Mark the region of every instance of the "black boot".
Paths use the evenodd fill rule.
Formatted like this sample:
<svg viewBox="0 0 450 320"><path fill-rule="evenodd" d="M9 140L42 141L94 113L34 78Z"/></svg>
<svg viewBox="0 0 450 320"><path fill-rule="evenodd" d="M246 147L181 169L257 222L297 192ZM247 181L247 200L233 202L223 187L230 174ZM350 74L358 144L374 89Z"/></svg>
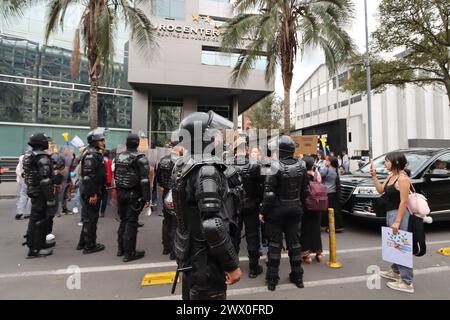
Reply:
<svg viewBox="0 0 450 320"><path fill-rule="evenodd" d="M172 260L176 260L176 256L174 251L171 251L170 254L169 259Z"/></svg>
<svg viewBox="0 0 450 320"><path fill-rule="evenodd" d="M278 280L277 280L273 278L271 279L267 279L268 290L273 291L275 291L276 287L277 283L278 285Z"/></svg>
<svg viewBox="0 0 450 320"><path fill-rule="evenodd" d="M124 254L124 252L122 248L118 248L117 255L119 257L123 256Z"/></svg>
<svg viewBox="0 0 450 320"><path fill-rule="evenodd" d="M84 254L88 254L97 252L101 251L105 249L105 246L102 244L98 243L91 247L84 248L83 253Z"/></svg>
<svg viewBox="0 0 450 320"><path fill-rule="evenodd" d="M249 278L255 278L263 272L263 267L257 264L256 266L251 266L249 270L249 275L248 273Z"/></svg>
<svg viewBox="0 0 450 320"><path fill-rule="evenodd" d="M28 252L27 257L25 258L30 259L39 257L43 257L51 255L53 252L53 250L45 249L35 250L31 250L31 248Z"/></svg>
<svg viewBox="0 0 450 320"><path fill-rule="evenodd" d="M297 286L299 288L304 288L303 279L302 275L298 274L290 273L289 277L291 282Z"/></svg>
<svg viewBox="0 0 450 320"><path fill-rule="evenodd" d="M145 255L145 251L136 251L131 254L125 254L125 255L122 260L124 261L122 262L127 262L140 259L144 257Z"/></svg>

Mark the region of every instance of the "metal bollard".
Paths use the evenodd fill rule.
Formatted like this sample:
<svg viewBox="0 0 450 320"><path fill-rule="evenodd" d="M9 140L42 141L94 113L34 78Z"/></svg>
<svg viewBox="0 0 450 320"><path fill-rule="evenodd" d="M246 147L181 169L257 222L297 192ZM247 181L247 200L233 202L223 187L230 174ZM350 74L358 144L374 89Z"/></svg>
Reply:
<svg viewBox="0 0 450 320"><path fill-rule="evenodd" d="M327 265L331 268L341 268L342 264L337 260L336 251L336 245L335 224L334 211L333 207L328 209L329 221L329 245L330 255L329 262L327 262Z"/></svg>

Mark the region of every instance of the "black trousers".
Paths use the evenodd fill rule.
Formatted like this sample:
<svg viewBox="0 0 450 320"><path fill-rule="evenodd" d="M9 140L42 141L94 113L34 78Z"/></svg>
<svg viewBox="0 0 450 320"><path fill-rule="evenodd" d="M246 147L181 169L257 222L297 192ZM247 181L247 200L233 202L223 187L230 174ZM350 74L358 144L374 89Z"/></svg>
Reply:
<svg viewBox="0 0 450 320"><path fill-rule="evenodd" d="M258 214L259 212L257 207L252 208L246 208L242 209L240 218L242 222L240 224L239 238L238 247L240 242L240 236L242 228L245 228L245 236L246 238L250 269L253 269L257 267L259 259L259 246L261 239L259 230L260 226L259 216Z"/></svg>
<svg viewBox="0 0 450 320"><path fill-rule="evenodd" d="M343 218L341 212L341 207L338 194L336 193L329 193L328 196L328 200L329 204L328 207L334 209L335 223L335 227L336 229L340 229L344 228L344 223ZM329 225L329 221L328 212L322 212L322 226L324 226L328 227Z"/></svg>
<svg viewBox="0 0 450 320"><path fill-rule="evenodd" d="M86 249L90 249L94 247L97 243L97 234L96 236L97 229L97 225L99 217L100 203L101 203L99 195L98 196L97 203L93 206L89 204L88 200L83 195L81 200L82 206L81 220L83 225L80 235L79 245Z"/></svg>
<svg viewBox="0 0 450 320"><path fill-rule="evenodd" d="M182 278L182 300L226 300L226 291L227 287L225 283L225 273L218 263L208 255L208 249L204 248L202 249L193 249L190 261L191 261L192 270L183 273Z"/></svg>
<svg viewBox="0 0 450 320"><path fill-rule="evenodd" d="M138 228L138 218L145 204L142 199L141 193L135 190L128 190L118 189L118 212L120 219L120 223L118 231L118 247L124 252L125 256L131 256L135 254Z"/></svg>
<svg viewBox="0 0 450 320"><path fill-rule="evenodd" d="M26 243L30 250L35 251L39 251L43 246L45 242L47 231L48 226L47 215L47 204L44 195L40 193L30 194L29 192L29 196L31 200L31 211L26 237Z"/></svg>
<svg viewBox="0 0 450 320"><path fill-rule="evenodd" d="M162 239L163 247L164 251L168 251L172 252L173 250L175 231L176 231L177 223L176 216L175 216L171 214L163 207L162 213L163 211L162 232Z"/></svg>
<svg viewBox="0 0 450 320"><path fill-rule="evenodd" d="M288 208L284 207L273 207L266 216L265 231L269 244L268 261L266 279L276 281L279 279L279 268L281 257L281 252L283 244L283 234L285 239L288 251L291 268L291 272L290 277L293 279L298 279L303 277L303 270L301 266L301 249L299 241L299 231L302 215L302 209L299 207L292 207Z"/></svg>

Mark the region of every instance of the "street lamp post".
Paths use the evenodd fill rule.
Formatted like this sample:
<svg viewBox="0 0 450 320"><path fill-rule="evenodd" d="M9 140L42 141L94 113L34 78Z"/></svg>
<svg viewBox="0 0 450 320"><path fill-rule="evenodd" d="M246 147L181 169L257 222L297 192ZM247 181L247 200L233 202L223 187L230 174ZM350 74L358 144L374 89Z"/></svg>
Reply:
<svg viewBox="0 0 450 320"><path fill-rule="evenodd" d="M369 57L369 45L368 24L367 1L368 0L364 0L365 20L365 26L366 48L366 59L365 61L367 85L367 98L368 120L368 137L369 153L369 157L373 159L372 136L372 128L371 95L371 73Z"/></svg>

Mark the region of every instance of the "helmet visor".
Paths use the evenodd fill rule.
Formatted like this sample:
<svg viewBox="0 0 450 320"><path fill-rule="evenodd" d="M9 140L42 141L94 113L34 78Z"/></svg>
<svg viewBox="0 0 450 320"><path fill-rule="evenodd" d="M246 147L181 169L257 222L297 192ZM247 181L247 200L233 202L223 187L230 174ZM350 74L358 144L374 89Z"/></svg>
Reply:
<svg viewBox="0 0 450 320"><path fill-rule="evenodd" d="M234 123L229 120L225 118L210 110L208 113L209 117L209 119L207 127L210 129L216 129L220 130L229 129L233 129L234 127Z"/></svg>

